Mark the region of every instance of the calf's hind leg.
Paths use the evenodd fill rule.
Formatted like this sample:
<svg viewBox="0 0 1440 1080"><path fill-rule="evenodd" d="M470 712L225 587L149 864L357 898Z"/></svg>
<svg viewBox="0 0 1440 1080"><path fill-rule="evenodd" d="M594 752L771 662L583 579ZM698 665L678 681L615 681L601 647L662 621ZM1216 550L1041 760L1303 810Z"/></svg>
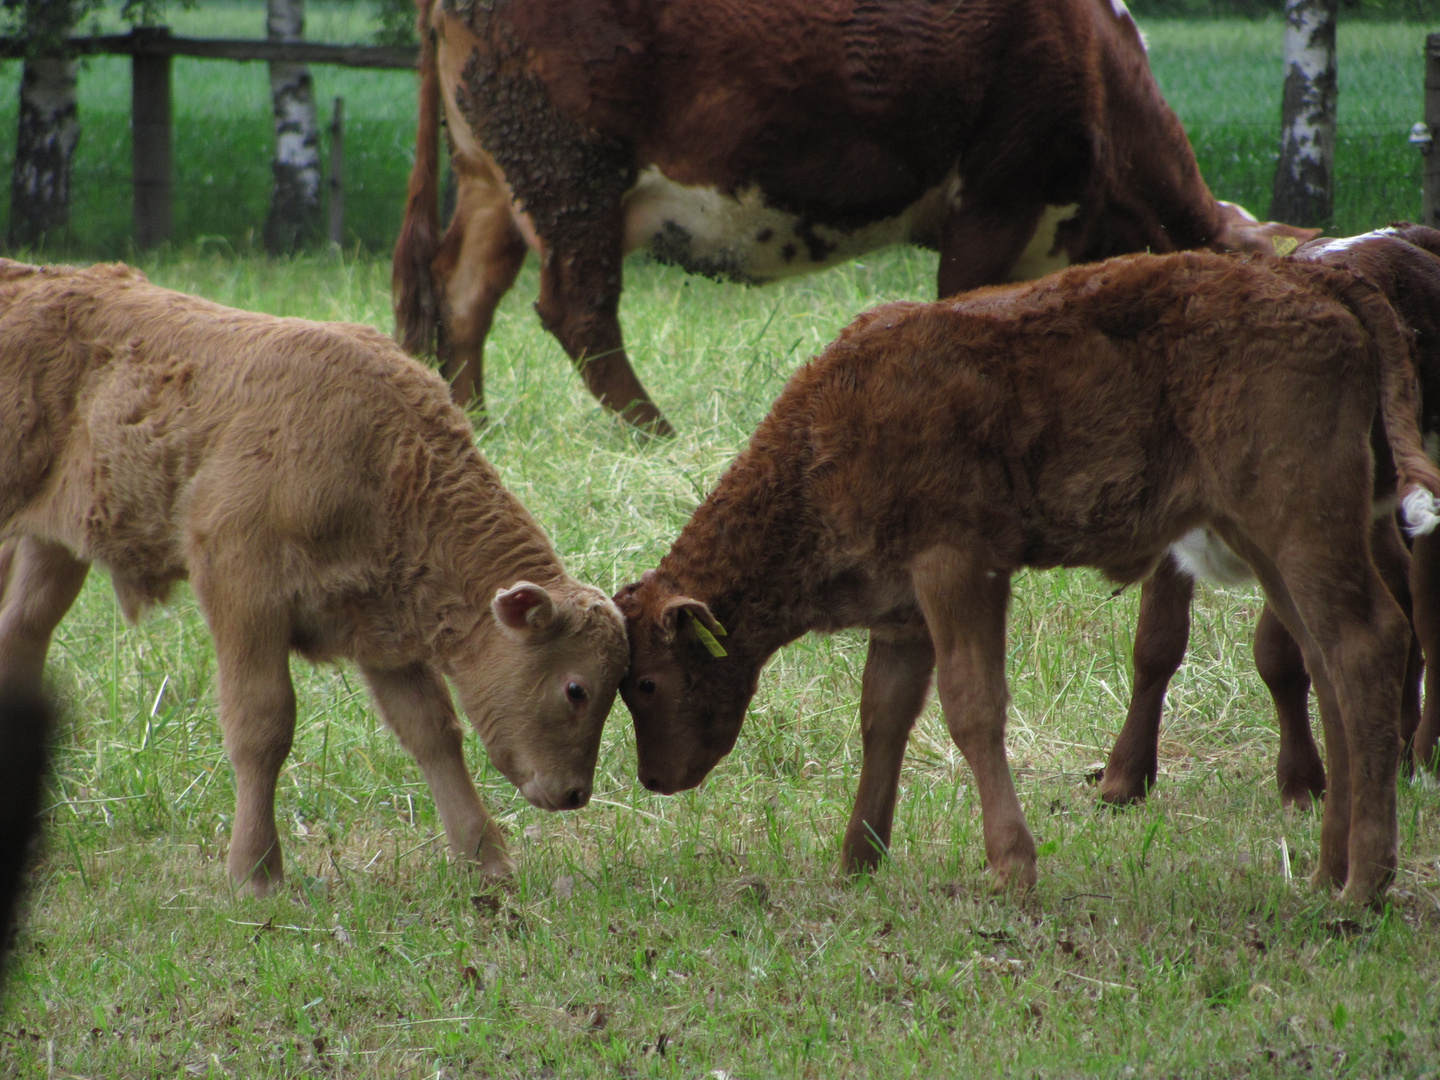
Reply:
<svg viewBox="0 0 1440 1080"><path fill-rule="evenodd" d="M938 690L950 734L972 770L980 799L987 860L997 887L1029 888L1036 882L1036 848L1013 786L1004 740L1008 694L1005 677L1005 624L1009 593L1009 577L954 549L940 548L923 553L912 567L912 580L935 649Z"/></svg>
<svg viewBox="0 0 1440 1080"><path fill-rule="evenodd" d="M424 663L393 670L362 666L362 671L384 719L418 763L433 794L453 853L476 864L485 878L503 878L514 872L514 863L507 852L501 832L480 801L463 758L463 730L444 682L436 671Z"/></svg>
<svg viewBox="0 0 1440 1080"><path fill-rule="evenodd" d="M88 573L89 564L75 559L64 547L23 535L0 546L0 691L29 696L38 695L42 687L44 665L53 632L74 601Z"/></svg>
<svg viewBox="0 0 1440 1080"><path fill-rule="evenodd" d="M927 697L935 661L934 651L922 627L919 632L902 635L876 630L871 632L861 694L862 771L856 797L842 846L842 866L848 874L874 869L889 848L901 769L907 740Z"/></svg>
<svg viewBox="0 0 1440 1080"><path fill-rule="evenodd" d="M1315 876L1317 884L1344 883L1343 901L1372 902L1386 889L1398 862L1396 786L1400 755L1400 700L1410 636L1408 621L1376 571L1363 546L1331 537L1328 543L1292 546L1277 567L1265 567L1261 575L1268 599L1302 647L1320 702L1326 737L1328 787L1321 825L1321 853Z"/></svg>

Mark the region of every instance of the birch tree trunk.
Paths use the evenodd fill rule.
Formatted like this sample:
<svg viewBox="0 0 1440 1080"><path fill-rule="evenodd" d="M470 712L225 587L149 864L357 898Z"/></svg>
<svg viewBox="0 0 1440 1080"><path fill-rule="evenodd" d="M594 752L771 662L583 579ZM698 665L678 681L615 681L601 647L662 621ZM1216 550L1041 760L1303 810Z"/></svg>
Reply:
<svg viewBox="0 0 1440 1080"><path fill-rule="evenodd" d="M273 163L274 184L265 233L265 246L268 254L288 253L318 238L322 233L319 129L312 82L307 64L271 63L269 67L276 141ZM303 39L304 19L304 0L268 0L267 39L288 42Z"/></svg>
<svg viewBox="0 0 1440 1080"><path fill-rule="evenodd" d="M31 0L25 5L24 34L35 48L24 62L20 87L16 151L12 171L12 186L8 242L11 248L41 245L48 238L58 238L68 225L73 157L80 133L76 93L78 62L55 53L45 54L67 35L73 24L74 11L68 0Z"/></svg>
<svg viewBox="0 0 1440 1080"><path fill-rule="evenodd" d="M1304 227L1327 224L1333 212L1333 164L1335 143L1337 94L1336 27L1338 0L1286 0L1284 55L1287 72L1282 103L1282 139L1269 218Z"/></svg>

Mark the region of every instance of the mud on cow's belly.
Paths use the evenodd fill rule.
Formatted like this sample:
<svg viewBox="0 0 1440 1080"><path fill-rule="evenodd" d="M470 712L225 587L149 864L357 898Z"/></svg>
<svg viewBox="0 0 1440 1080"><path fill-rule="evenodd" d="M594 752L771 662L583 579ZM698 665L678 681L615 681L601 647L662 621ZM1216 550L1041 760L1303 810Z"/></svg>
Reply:
<svg viewBox="0 0 1440 1080"><path fill-rule="evenodd" d="M714 279L753 284L812 272L887 246L925 239L943 212L944 192L935 188L898 215L846 230L816 223L768 204L761 189L751 187L731 196L710 187L686 187L670 181L655 168L644 170L625 201L627 251L648 250L656 259Z"/></svg>

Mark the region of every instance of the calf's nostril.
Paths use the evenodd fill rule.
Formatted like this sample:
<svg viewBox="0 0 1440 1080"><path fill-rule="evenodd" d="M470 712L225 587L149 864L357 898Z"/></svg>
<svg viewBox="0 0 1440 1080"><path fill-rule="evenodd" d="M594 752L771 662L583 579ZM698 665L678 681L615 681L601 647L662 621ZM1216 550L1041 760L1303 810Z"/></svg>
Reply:
<svg viewBox="0 0 1440 1080"><path fill-rule="evenodd" d="M589 800L590 794L588 790L584 788L577 788L572 791L567 800L567 808L572 810L581 808L587 804Z"/></svg>
<svg viewBox="0 0 1440 1080"><path fill-rule="evenodd" d="M646 777L641 777L641 782L643 786L652 791L658 791L660 786L658 780L654 777L648 776Z"/></svg>

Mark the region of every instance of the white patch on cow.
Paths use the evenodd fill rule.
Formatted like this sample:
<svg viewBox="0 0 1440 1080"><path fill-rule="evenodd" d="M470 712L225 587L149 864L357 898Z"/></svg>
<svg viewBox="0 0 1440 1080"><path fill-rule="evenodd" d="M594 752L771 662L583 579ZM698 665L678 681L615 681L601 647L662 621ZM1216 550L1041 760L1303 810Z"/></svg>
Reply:
<svg viewBox="0 0 1440 1080"><path fill-rule="evenodd" d="M1192 576L1221 586L1230 587L1246 584L1254 579L1253 570L1207 527L1198 527L1170 546L1170 552L1182 571Z"/></svg>
<svg viewBox="0 0 1440 1080"><path fill-rule="evenodd" d="M1010 271L1009 276L1012 281L1035 280L1049 273L1068 267L1070 263L1067 253L1062 249L1057 250L1055 240L1057 228L1060 224L1073 218L1079 208L1079 204L1070 204L1063 206L1047 206L1029 243Z"/></svg>
<svg viewBox="0 0 1440 1080"><path fill-rule="evenodd" d="M625 251L647 250L663 261L675 263L696 274L756 283L808 273L892 245L920 239L934 242L947 207L958 195L958 179L951 176L898 215L848 231L815 224L802 236L803 223L799 217L768 204L761 189L752 186L730 197L709 186L686 186L673 182L654 166L644 169L625 201Z"/></svg>
<svg viewBox="0 0 1440 1080"><path fill-rule="evenodd" d="M1440 503L1432 493L1418 486L1406 494L1402 502L1403 513L1409 535L1414 536L1426 535L1434 531L1440 523Z"/></svg>
<svg viewBox="0 0 1440 1080"><path fill-rule="evenodd" d="M1393 229L1381 229L1349 237L1337 238L1327 238L1322 241L1316 241L1313 246L1307 248L1307 253L1312 254L1324 252L1342 253L1376 238L1389 235L1396 235Z"/></svg>

